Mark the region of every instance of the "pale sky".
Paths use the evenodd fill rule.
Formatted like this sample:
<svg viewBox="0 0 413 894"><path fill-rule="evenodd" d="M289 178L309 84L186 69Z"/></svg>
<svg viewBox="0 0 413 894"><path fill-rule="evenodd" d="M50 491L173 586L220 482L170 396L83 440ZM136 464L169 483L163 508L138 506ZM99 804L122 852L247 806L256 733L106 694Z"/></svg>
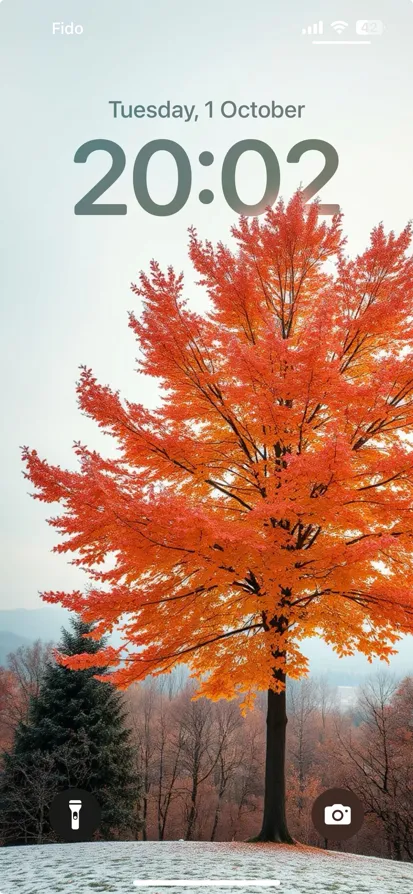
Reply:
<svg viewBox="0 0 413 894"><path fill-rule="evenodd" d="M128 286L152 258L188 271L187 288L195 307L200 306L186 258L187 227L194 223L202 237L227 240L236 215L225 203L220 183L222 160L233 143L248 138L263 140L276 151L281 168L281 194L287 199L299 185L309 183L324 165L319 153L307 153L298 165L285 162L290 149L299 140L319 138L334 144L340 159L338 171L322 192L323 202L338 202L344 210L350 251L362 250L372 226L382 219L388 228L401 229L413 212L412 125L413 3L409 0L307 3L275 0L210 0L206 3L164 0L98 0L4 0L0 5L0 41L2 142L0 146L1 210L1 367L3 423L1 442L1 557L0 608L40 606L38 590L81 587L85 577L49 551L56 539L44 521L51 509L29 499L21 471L19 445L28 445L53 462L74 467L71 443L80 439L91 447L103 444L92 423L79 415L74 398L78 364L90 365L98 377L134 400L154 403L157 389L134 374L136 347L127 325L127 311L137 306ZM135 155L146 142L163 138L179 142L190 158L193 178L191 195L183 210L171 217L153 217L138 206L131 182ZM127 162L122 176L100 201L127 203L127 216L75 216L73 206L109 170L110 158L103 152L93 154L85 164L73 164L74 153L85 141L99 138L112 139L124 149ZM111 99L134 105L195 104L199 121L113 118ZM269 104L305 106L301 119L225 119L218 113L222 102ZM368 45L315 45L302 29L323 19L325 40L339 38L332 21L348 23L339 39L358 40L356 20L383 20L386 29ZM261 198L264 180L262 163L249 152L239 163L237 180L243 201L253 203ZM155 202L167 202L173 197L176 166L161 152L149 170L149 188ZM53 21L82 25L81 35L53 34ZM205 188L215 191L214 203L202 206L197 195ZM215 155L212 167L201 167L198 154L207 150ZM210 121L204 105L213 100L216 116Z"/></svg>

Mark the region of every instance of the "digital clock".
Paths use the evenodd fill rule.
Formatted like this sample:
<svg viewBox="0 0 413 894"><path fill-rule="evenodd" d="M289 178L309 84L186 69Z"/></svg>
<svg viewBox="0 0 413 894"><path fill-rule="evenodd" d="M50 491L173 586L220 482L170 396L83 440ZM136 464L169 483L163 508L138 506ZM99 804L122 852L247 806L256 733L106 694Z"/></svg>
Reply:
<svg viewBox="0 0 413 894"><path fill-rule="evenodd" d="M192 169L190 160L184 148L176 142L168 139L157 139L145 144L137 154L133 171L133 186L136 199L144 211L155 216L172 216L183 209L191 193L192 181ZM258 139L244 139L232 145L223 159L221 171L222 194L228 205L238 214L253 216L261 215L268 206L273 206L279 194L281 177L280 165L276 154L270 145ZM127 204L94 204L123 173L126 163L126 156L121 146L111 140L96 139L87 142L78 148L74 157L75 163L85 163L94 151L105 151L112 157L112 167L94 187L76 203L74 210L76 215L127 215ZM333 177L338 167L339 159L336 149L328 142L318 139L308 139L294 144L287 156L286 163L298 163L306 152L316 150L324 156L324 167L311 183L302 190L307 203ZM254 152L262 159L266 170L266 182L264 194L256 204L245 204L240 197L236 181L237 163L246 152ZM162 204L154 201L148 190L148 165L157 152L168 152L175 160L177 171L177 184L175 194L169 202ZM204 149L197 158L201 165L207 167L216 162L213 153ZM332 215L338 213L340 209L338 204L319 204L319 214ZM198 198L201 203L208 204L214 201L214 193L206 187L200 191Z"/></svg>

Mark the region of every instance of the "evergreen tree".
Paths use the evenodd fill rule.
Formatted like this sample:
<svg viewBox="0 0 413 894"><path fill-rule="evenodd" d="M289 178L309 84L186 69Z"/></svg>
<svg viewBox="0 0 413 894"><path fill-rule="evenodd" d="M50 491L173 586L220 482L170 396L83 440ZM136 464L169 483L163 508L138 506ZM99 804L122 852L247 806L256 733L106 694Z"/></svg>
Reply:
<svg viewBox="0 0 413 894"><path fill-rule="evenodd" d="M28 721L20 724L16 732L12 753L6 755L0 789L1 836L4 843L23 843L50 839L51 831L48 822L48 808L56 792L73 787L82 788L94 794L102 809L101 837L112 838L136 829L136 804L138 797L138 787L133 768L133 751L129 741L130 731L126 728L122 696L110 683L103 683L94 678L97 669L71 670L52 661L47 666L38 697L32 700ZM72 631L63 630L59 651L69 657L84 652L95 654L104 644L82 636L92 628L76 618L72 623Z"/></svg>

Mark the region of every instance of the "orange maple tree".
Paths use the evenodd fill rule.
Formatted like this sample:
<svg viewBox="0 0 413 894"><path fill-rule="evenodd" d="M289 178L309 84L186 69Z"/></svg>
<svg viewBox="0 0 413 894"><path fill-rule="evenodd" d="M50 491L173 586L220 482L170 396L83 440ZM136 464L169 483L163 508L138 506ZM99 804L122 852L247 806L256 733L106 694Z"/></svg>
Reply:
<svg viewBox="0 0 413 894"><path fill-rule="evenodd" d="M101 656L102 665L116 667L111 679L123 688L151 673L163 673L183 661L201 681L200 692L212 698L242 696L249 705L256 690L268 690L266 792L261 840L290 841L284 811L285 676L301 677L308 667L300 646L304 637L319 634L343 656L355 652L387 658L401 633L413 632L412 493L413 457L410 438L413 421L413 259L407 255L411 234L409 226L398 236L375 227L367 250L353 260L345 256L340 217L321 223L316 205L305 206L299 192L286 207L282 202L260 219L241 219L233 231L235 249L200 241L195 231L190 232L190 257L210 300L209 312L198 314L183 297L183 276L154 262L132 290L143 301L139 316L130 315L130 326L138 339L140 372L159 380L161 398L157 410L121 399L120 394L97 381L90 369L82 368L78 389L79 408L117 441L117 458L106 458L77 442L78 471L65 471L42 460L36 452L25 448L24 459L38 499L63 506L63 513L49 522L64 537L55 550L74 554L73 562L87 571L91 586L85 591L44 593L45 600L58 602L96 624L96 638L122 622L126 653L108 646ZM87 655L66 660L71 667L86 667L92 659Z"/></svg>

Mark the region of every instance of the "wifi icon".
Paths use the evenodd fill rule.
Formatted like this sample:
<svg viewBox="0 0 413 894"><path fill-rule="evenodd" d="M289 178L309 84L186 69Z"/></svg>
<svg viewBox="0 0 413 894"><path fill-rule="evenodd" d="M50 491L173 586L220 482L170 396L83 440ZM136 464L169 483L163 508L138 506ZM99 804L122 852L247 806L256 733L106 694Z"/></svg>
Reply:
<svg viewBox="0 0 413 894"><path fill-rule="evenodd" d="M344 21L340 20L331 23L331 27L336 31L336 33L340 35L348 26L348 23Z"/></svg>

